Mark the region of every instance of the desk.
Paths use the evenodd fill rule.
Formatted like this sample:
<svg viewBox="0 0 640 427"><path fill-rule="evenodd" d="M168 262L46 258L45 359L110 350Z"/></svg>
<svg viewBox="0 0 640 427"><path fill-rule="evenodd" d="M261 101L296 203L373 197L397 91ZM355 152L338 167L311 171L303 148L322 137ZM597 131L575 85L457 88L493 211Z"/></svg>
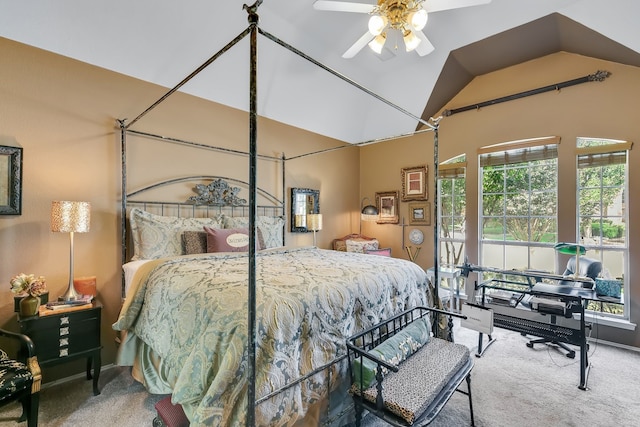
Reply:
<svg viewBox="0 0 640 427"><path fill-rule="evenodd" d="M494 326L522 333L524 335L530 335L548 339L554 342L560 342L580 346L580 382L578 387L583 390L587 390L587 379L590 366L588 362L586 329L592 326L585 323L585 306L587 300L597 300L597 296L594 290L576 287L538 283L530 288L525 284L494 279L475 286L482 291L481 305L487 307L486 288L539 298L540 303L535 310L529 310L517 307L518 303L499 306L494 311ZM578 328L569 325L561 325L556 323L556 317L578 322ZM479 340L477 358L483 354L483 334L479 332ZM506 288L507 284L514 286L521 285L520 289ZM495 340L490 335L487 347ZM541 321L546 319L545 315L549 315L550 323ZM543 304L544 298L549 299L550 304ZM558 301L562 304L551 304L552 301ZM536 315L537 320L532 320L532 314ZM575 357L575 353L571 354L567 357Z"/></svg>
<svg viewBox="0 0 640 427"><path fill-rule="evenodd" d="M439 289L447 289L448 292L453 303L451 306L453 311L459 312L461 309L461 297L459 280L458 279L461 275L462 271L460 269L453 267L440 267L438 276L440 280L445 279L447 282L447 288L444 288L438 283ZM427 269L426 274L435 287L437 285L433 282L435 278L435 267Z"/></svg>

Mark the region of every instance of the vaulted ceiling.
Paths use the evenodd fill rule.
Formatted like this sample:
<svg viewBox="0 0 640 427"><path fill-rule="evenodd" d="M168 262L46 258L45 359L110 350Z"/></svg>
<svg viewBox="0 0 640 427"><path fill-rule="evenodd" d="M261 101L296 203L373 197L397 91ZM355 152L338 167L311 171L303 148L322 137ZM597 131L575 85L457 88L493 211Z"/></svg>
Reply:
<svg viewBox="0 0 640 427"><path fill-rule="evenodd" d="M436 50L424 57L394 47L403 42L389 43L381 57L366 48L350 60L340 56L367 28L367 14L318 11L313 8L313 0L265 0L258 8L261 29L302 52L336 73L331 73L264 37L258 39L258 114L269 118L343 141L354 143L410 133L420 126L417 117L427 120L441 110L444 104L476 76L559 51L564 51L640 67L640 27L636 22L640 12L640 2L633 0L492 0L490 4L432 13L424 31ZM33 0L20 2L0 0L0 36L27 44L169 88L174 86L246 29L248 19L241 0L210 1L129 0ZM245 37L180 90L235 108L248 110L249 40ZM350 85L342 77L352 80L379 97L374 97ZM376 0L352 0L370 4Z"/></svg>

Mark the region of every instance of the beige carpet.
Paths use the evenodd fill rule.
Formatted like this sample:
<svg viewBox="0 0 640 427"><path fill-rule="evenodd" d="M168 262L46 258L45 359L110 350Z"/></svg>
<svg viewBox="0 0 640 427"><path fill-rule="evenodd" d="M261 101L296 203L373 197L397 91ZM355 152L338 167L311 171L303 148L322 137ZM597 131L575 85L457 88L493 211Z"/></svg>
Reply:
<svg viewBox="0 0 640 427"><path fill-rule="evenodd" d="M568 359L554 348L542 344L531 350L525 346L526 339L517 333L496 328L494 336L498 339L481 358L475 358L475 366L472 375L472 393L477 427L578 426L627 426L640 425L640 353L595 343L591 343L589 355L592 364L587 391L578 390L579 376L578 359ZM154 404L164 396L149 395L141 385L133 380L127 368L116 367L103 370L100 377L101 396L93 396L91 382L81 378L45 388L41 394L40 427L112 426L127 427L151 426L155 415ZM468 399L457 392L431 427L469 426ZM20 415L20 407L16 404L0 408L0 426L19 426L13 420ZM456 328L455 335L456 341L467 345L475 351L478 335L472 331ZM363 427L376 427L384 425L371 417L366 417Z"/></svg>

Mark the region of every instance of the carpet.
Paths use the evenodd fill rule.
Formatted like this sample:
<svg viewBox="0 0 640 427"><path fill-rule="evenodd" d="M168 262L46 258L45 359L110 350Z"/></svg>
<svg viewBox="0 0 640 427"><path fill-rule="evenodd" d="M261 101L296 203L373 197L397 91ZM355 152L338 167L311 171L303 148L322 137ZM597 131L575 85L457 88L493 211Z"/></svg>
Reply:
<svg viewBox="0 0 640 427"><path fill-rule="evenodd" d="M592 365L588 379L588 391L579 390L579 359L568 359L553 346L537 345L532 349L526 347L527 339L517 333L496 328L493 335L497 340L480 358L476 358L471 380L476 426L481 427L523 427L534 426L557 427L590 426L594 427L639 425L640 414L640 353L593 342L590 344L589 359ZM91 381L80 378L47 387L41 392L39 425L43 427L110 426L127 427L151 426L155 413L154 404L165 396L150 394L132 378L128 368L113 367L102 371L100 378L101 395L93 397ZM465 426L470 424L467 396L456 393L431 425L435 427ZM475 353L478 336L476 332L456 326L454 333L456 341L466 345ZM18 403L0 408L0 425L18 425L13 421L22 413ZM362 427L381 427L386 425L375 417L366 416Z"/></svg>

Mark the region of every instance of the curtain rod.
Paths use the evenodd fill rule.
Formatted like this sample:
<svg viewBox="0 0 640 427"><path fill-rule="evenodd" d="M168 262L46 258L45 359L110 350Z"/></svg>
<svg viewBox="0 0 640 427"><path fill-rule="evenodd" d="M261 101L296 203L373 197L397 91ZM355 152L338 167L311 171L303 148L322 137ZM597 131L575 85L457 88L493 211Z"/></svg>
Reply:
<svg viewBox="0 0 640 427"><path fill-rule="evenodd" d="M471 110L477 110L483 107L518 99L530 96L580 84L593 81L597 81L601 82L612 74L607 71L598 70L593 74L578 78L522 92L471 105L450 110L444 110L443 115L446 116L450 116L454 114Z"/></svg>

